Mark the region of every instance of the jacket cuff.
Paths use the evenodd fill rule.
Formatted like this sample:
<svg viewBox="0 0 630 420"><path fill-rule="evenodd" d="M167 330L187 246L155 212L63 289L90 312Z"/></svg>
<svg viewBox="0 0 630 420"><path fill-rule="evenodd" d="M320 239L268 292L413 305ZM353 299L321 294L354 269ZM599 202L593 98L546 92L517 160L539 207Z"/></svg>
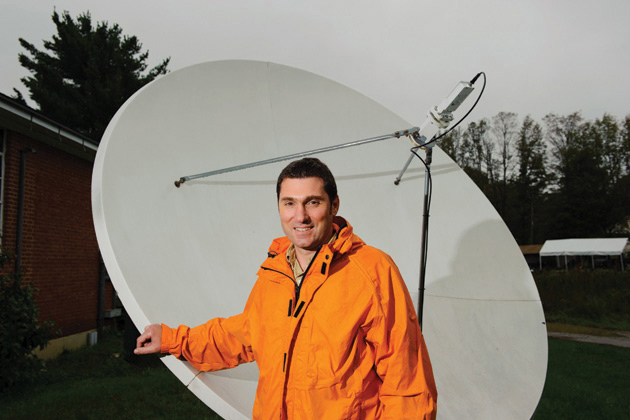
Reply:
<svg viewBox="0 0 630 420"><path fill-rule="evenodd" d="M174 331L171 328L164 324L161 324L162 329L161 342L161 353L170 353L170 350L172 347Z"/></svg>

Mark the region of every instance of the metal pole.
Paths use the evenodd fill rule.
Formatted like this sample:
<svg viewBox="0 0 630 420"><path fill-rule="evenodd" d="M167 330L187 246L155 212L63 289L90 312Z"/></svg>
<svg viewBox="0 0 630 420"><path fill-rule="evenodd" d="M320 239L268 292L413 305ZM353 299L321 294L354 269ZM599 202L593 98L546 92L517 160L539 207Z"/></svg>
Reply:
<svg viewBox="0 0 630 420"><path fill-rule="evenodd" d="M426 146L426 157L424 197L423 208L422 234L420 266L419 294L418 299L418 318L421 330L422 329L423 319L424 291L425 289L426 265L426 259L428 239L429 213L428 205L430 181L430 167L432 160L432 149L435 143L432 143Z"/></svg>
<svg viewBox="0 0 630 420"><path fill-rule="evenodd" d="M393 133L361 140L354 141L342 144L294 154L255 162L226 168L193 175L185 176L174 182L175 186L179 188L181 184L187 181L211 176L226 173L250 168L287 160L300 158L311 155L365 144L392 138L397 138L404 136L411 135L419 131L419 127L411 127L413 128L397 131Z"/></svg>
<svg viewBox="0 0 630 420"><path fill-rule="evenodd" d="M401 180L403 175L406 171L412 160L415 154L411 153L408 159L397 178L395 179L394 184L397 185L399 184Z"/></svg>

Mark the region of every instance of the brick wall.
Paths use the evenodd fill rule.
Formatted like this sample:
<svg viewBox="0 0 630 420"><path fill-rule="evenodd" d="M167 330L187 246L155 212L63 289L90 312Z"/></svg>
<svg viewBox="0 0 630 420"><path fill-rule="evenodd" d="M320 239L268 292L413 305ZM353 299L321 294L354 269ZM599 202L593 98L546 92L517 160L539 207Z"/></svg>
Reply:
<svg viewBox="0 0 630 420"><path fill-rule="evenodd" d="M20 150L29 147L35 148L36 154L26 154L22 258L22 265L26 279L31 280L40 291L37 300L40 311L40 320L52 319L62 331L63 336L96 328L98 313L99 252L92 221L91 206L91 176L94 163L12 131L7 131L5 161L3 232L2 246L5 251L15 254L18 204ZM106 290L105 309L110 309L112 300L111 283Z"/></svg>

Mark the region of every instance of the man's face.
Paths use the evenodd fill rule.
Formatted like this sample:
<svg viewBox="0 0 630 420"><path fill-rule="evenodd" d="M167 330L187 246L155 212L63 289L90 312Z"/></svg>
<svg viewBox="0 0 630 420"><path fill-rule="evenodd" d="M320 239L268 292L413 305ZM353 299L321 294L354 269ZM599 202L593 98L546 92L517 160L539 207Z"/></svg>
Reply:
<svg viewBox="0 0 630 420"><path fill-rule="evenodd" d="M297 252L308 254L314 252L323 244L329 242L333 229L333 218L337 213L339 206L339 197L335 198L332 203L324 189L324 181L318 177L310 177L308 178L285 178L281 184L278 205L282 228L285 234L295 246Z"/></svg>

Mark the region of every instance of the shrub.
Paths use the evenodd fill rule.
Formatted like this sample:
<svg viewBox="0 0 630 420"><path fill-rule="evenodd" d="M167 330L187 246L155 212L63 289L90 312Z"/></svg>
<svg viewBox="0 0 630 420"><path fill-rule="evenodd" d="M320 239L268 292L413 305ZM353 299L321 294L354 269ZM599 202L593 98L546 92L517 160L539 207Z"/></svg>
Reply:
<svg viewBox="0 0 630 420"><path fill-rule="evenodd" d="M579 271L554 270L535 273L535 278L545 313L547 317L558 318L570 318L598 322L605 320L626 323L630 322L630 271L620 271L599 269Z"/></svg>
<svg viewBox="0 0 630 420"><path fill-rule="evenodd" d="M37 348L43 349L53 335L54 322L50 321L42 323L38 322L39 309L35 303L36 289L31 281L26 282L19 272L6 275L0 275L0 393L18 382L27 382L34 379L42 367L42 361L31 352ZM0 249L0 269L8 259Z"/></svg>

